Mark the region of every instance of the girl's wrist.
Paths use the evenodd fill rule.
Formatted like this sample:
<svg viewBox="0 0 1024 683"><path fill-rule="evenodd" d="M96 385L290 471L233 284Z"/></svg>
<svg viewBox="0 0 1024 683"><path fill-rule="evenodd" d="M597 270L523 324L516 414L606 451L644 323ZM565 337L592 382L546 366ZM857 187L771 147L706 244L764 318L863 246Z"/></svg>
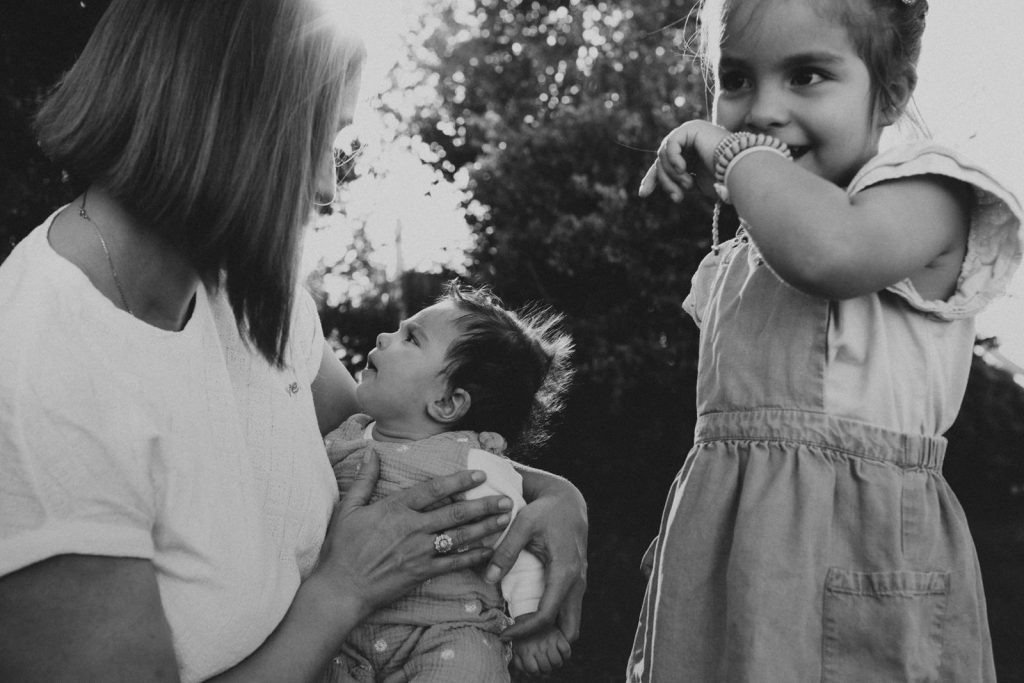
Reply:
<svg viewBox="0 0 1024 683"><path fill-rule="evenodd" d="M730 131L709 121L701 121L703 125L696 136L696 141L695 148L702 162L711 174L714 175L715 163L715 152L721 142L731 135Z"/></svg>

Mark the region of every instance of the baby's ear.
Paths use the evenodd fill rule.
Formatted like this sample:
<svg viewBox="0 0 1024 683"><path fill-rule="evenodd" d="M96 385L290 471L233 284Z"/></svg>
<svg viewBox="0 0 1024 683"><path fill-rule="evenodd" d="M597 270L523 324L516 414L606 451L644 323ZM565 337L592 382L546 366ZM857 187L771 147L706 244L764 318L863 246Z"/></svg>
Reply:
<svg viewBox="0 0 1024 683"><path fill-rule="evenodd" d="M471 404L470 394L466 390L459 388L455 388L448 391L441 397L430 402L427 407L428 413L432 419L441 424L452 425L460 421L467 413Z"/></svg>

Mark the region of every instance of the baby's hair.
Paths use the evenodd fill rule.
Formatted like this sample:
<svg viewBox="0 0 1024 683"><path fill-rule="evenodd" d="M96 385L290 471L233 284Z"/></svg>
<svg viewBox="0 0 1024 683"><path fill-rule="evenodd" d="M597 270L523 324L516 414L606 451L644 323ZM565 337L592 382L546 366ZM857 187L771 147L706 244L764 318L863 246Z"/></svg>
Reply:
<svg viewBox="0 0 1024 683"><path fill-rule="evenodd" d="M928 6L927 0L919 0L909 3L898 0L825 0L816 4L816 10L828 13L839 25L845 26L858 55L866 65L871 77L873 104L878 104L879 111L900 115L905 112L917 82L917 69ZM706 72L715 78L722 34L729 5L736 0L701 0L699 13L701 42L699 53L704 63Z"/></svg>
<svg viewBox="0 0 1024 683"><path fill-rule="evenodd" d="M507 311L500 299L487 288L464 287L456 279L449 282L437 302L452 302L462 314L458 319L461 335L448 347L444 371L451 386L463 389L470 394L470 409L454 428L467 430L498 432L508 441L510 451L517 455L542 444L548 438L551 419L560 411L573 373L570 362L573 351L571 336L562 330L563 316L545 307L530 306L518 311Z"/></svg>

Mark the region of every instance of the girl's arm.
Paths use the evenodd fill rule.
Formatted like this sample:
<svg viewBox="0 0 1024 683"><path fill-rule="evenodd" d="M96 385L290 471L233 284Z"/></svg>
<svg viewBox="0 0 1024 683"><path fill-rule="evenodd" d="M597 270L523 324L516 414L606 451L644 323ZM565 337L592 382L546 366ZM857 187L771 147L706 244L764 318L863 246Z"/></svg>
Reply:
<svg viewBox="0 0 1024 683"><path fill-rule="evenodd" d="M487 580L495 584L513 565L520 551L526 547L545 563L545 589L537 611L524 616L502 634L504 640L513 640L542 631L556 622L566 638L571 642L578 639L583 596L586 586L588 525L586 503L580 491L566 479L540 470L516 464L516 469L523 477L523 494L528 503L516 517L506 536L495 550L486 574Z"/></svg>
<svg viewBox="0 0 1024 683"><path fill-rule="evenodd" d="M773 153L755 153L743 157L730 169L728 189L731 201L750 227L750 232L766 260L786 282L810 294L828 299L846 299L877 291L909 277L923 297L944 299L953 293L966 247L970 201L970 190L958 181L934 175L918 176L874 185L850 197L844 189ZM705 174L713 165L713 150L729 132L706 121L691 121L672 132L659 152L657 180L673 194L679 194L687 168L684 155L699 163ZM654 182L646 180L648 193Z"/></svg>
<svg viewBox="0 0 1024 683"><path fill-rule="evenodd" d="M464 472L414 487L369 506L365 505L378 474L377 459L370 457L352 490L335 513L316 571L300 587L282 623L252 655L214 681L315 681L350 630L374 608L396 598L427 578L481 563L490 555L486 548L438 557L431 542L436 531L447 530L459 546L472 544L508 525L509 500L496 497L456 503L428 512L421 512L443 499L480 483L480 473ZM73 555L54 557L0 578L0 680L35 681L66 680L125 680L176 681L180 679L169 626L162 605L152 562L142 559Z"/></svg>

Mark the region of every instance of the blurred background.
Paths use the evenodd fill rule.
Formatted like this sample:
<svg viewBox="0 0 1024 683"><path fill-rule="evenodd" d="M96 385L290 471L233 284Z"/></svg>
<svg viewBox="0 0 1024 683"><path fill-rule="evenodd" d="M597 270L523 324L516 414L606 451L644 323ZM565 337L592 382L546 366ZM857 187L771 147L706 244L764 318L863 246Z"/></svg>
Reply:
<svg viewBox="0 0 1024 683"><path fill-rule="evenodd" d="M660 195L640 202L635 191L662 135L685 120L706 115L707 94L693 60L692 0L366 0L340 3L365 37L369 53L358 120L336 140L343 155L338 202L319 213L305 240L304 271L319 304L326 335L351 370L359 369L375 335L429 303L449 276L489 285L511 306L540 300L565 313L577 344L577 380L554 440L529 463L562 474L578 484L590 504L590 567L582 636L569 664L547 680L586 683L622 680L644 588L638 562L657 529L665 494L693 439L697 330L680 308L696 265L710 246L710 204L693 196L677 207ZM1024 355L1024 309L1019 286L981 321L970 382L960 417L950 432L945 474L965 508L981 561L1000 681L1024 681ZM1019 0L985 0L975 3L933 3L917 101L931 132L1000 171L1019 194L1024 187L1024 134L1015 119L1023 109L1022 49L1010 31L1024 16ZM0 260L30 230L82 189L40 155L28 123L39 98L73 62L107 3L103 0L7 2L0 11Z"/></svg>

